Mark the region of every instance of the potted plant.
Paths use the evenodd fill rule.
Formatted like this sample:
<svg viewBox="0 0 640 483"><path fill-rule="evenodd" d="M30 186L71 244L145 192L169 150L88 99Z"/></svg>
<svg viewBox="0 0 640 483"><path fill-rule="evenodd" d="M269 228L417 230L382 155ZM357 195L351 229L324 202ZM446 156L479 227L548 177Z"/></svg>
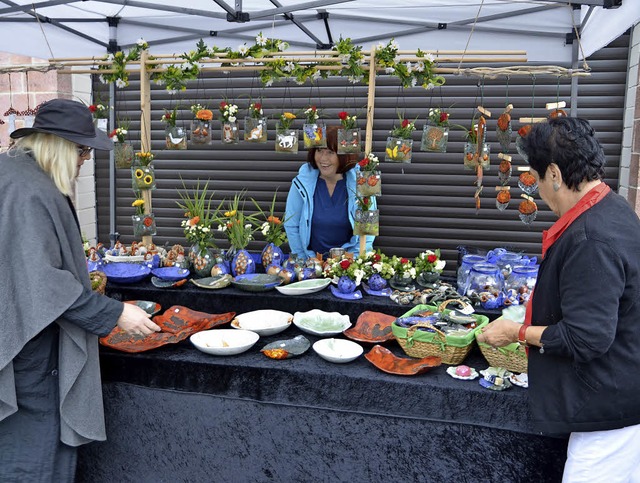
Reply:
<svg viewBox="0 0 640 483"><path fill-rule="evenodd" d="M114 160L116 168L130 168L132 165L134 154L132 145L126 142L126 137L128 133L128 123L121 122L119 126L112 131L109 135L114 142Z"/></svg>
<svg viewBox="0 0 640 483"><path fill-rule="evenodd" d="M292 125L297 116L293 113L289 112L283 112L280 116L276 132L276 141L275 148L276 152L297 153L298 151L298 130L291 128Z"/></svg>
<svg viewBox="0 0 640 483"><path fill-rule="evenodd" d="M412 134L415 129L415 123L403 118L399 115L400 124L395 126L393 130L390 132L391 136L387 138L385 154L385 161L392 162L411 163L413 141L411 138Z"/></svg>
<svg viewBox="0 0 640 483"><path fill-rule="evenodd" d="M252 201L256 207L263 221L262 223L258 225L258 229L263 235L267 243L261 254L262 265L266 271L271 265L281 265L284 259L284 255L280 246L287 241L287 236L284 227L284 220L275 215L275 205L277 194L277 190L273 197L268 211L264 211L256 200L252 198Z"/></svg>
<svg viewBox="0 0 640 483"><path fill-rule="evenodd" d="M439 279L441 273L446 265L445 261L441 259L441 253L439 248L435 250L426 250L422 252L415 258L414 263L416 274L416 280L418 284L424 287L432 287Z"/></svg>
<svg viewBox="0 0 640 483"><path fill-rule="evenodd" d="M410 259L403 257L398 257L394 255L391 259L390 263L394 270L394 274L389 283L392 288L403 291L411 291L415 289L415 286L413 282L416 276L416 270Z"/></svg>
<svg viewBox="0 0 640 483"><path fill-rule="evenodd" d="M230 246L227 256L227 260L232 256L230 267L233 276L255 273L255 263L252 257L246 249L247 246L252 239L257 221L254 215L248 215L244 213L244 199L245 191L235 194L233 200L227 203L226 209L223 213L220 209L225 203L225 200L220 204L216 218L218 226L218 231L225 234L229 242Z"/></svg>
<svg viewBox="0 0 640 483"><path fill-rule="evenodd" d="M478 166L482 166L482 168L486 170L490 167L490 145L485 142L486 136L486 132L483 133L482 140L478 141L478 123L476 123L474 118L472 122L472 127L467 132L466 136L467 140L464 147L464 165L466 169L476 171ZM478 145L481 144L481 152L478 153Z"/></svg>
<svg viewBox="0 0 640 483"><path fill-rule="evenodd" d="M448 139L449 127L449 114L445 111L439 108L429 109L428 120L424 127L421 142L421 151L440 152L446 152Z"/></svg>
<svg viewBox="0 0 640 483"><path fill-rule="evenodd" d="M304 112L306 120L305 124L303 126L303 135L304 147L308 149L313 148L323 148L327 147L325 125L323 121L319 119L321 114L315 105L310 105Z"/></svg>
<svg viewBox="0 0 640 483"><path fill-rule="evenodd" d="M98 102L97 103L91 104L88 108L92 114L94 118L94 123L97 128L105 132L108 132L108 118L110 110L109 106Z"/></svg>
<svg viewBox="0 0 640 483"><path fill-rule="evenodd" d="M133 233L135 237L152 236L156 234L156 225L153 213L145 213L144 210L145 201L141 198L137 198L132 204L136 212L132 217L133 227Z"/></svg>
<svg viewBox="0 0 640 483"><path fill-rule="evenodd" d="M232 103L223 100L219 105L219 109L221 116L221 124L222 128L221 135L221 141L226 144L236 144L239 140L239 135L237 119L238 106Z"/></svg>
<svg viewBox="0 0 640 483"><path fill-rule="evenodd" d="M347 111L341 111L338 115L342 127L338 130L337 135L338 145L337 149L338 154L353 154L361 152L361 137L360 130L357 126L357 116L350 116Z"/></svg>
<svg viewBox="0 0 640 483"><path fill-rule="evenodd" d="M209 144L212 138L211 131L211 124L213 116L212 111L199 104L191 105L191 111L195 118L191 122L191 142L195 144Z"/></svg>
<svg viewBox="0 0 640 483"><path fill-rule="evenodd" d="M359 197L377 196L381 195L381 174L378 169L379 165L379 158L374 154L370 152L367 156L358 162L358 169L356 173L357 184L356 185L356 192Z"/></svg>
<svg viewBox="0 0 640 483"><path fill-rule="evenodd" d="M267 143L267 119L264 115L263 111L262 104L258 102L251 102L248 109L248 114L245 120L244 140L248 142L263 143Z"/></svg>
<svg viewBox="0 0 640 483"><path fill-rule="evenodd" d="M170 110L166 110L160 120L165 123L165 134L166 148L173 150L182 150L187 149L186 133L182 127L176 125L177 119L177 106Z"/></svg>
<svg viewBox="0 0 640 483"><path fill-rule="evenodd" d="M390 258L378 250L374 252L367 252L363 258L364 262L363 263L367 281L368 289L379 292L387 287L389 280L394 276L395 272L390 262Z"/></svg>
<svg viewBox="0 0 640 483"><path fill-rule="evenodd" d="M141 152L135 152L133 164L131 168L132 176L132 187L135 193L142 190L152 190L156 188L155 172L152 163L154 156L151 152Z"/></svg>
<svg viewBox="0 0 640 483"><path fill-rule="evenodd" d="M362 258L355 258L351 255L345 255L339 259L330 260L327 265L324 273L325 277L332 278L337 287L338 291L342 293L353 293L366 275Z"/></svg>

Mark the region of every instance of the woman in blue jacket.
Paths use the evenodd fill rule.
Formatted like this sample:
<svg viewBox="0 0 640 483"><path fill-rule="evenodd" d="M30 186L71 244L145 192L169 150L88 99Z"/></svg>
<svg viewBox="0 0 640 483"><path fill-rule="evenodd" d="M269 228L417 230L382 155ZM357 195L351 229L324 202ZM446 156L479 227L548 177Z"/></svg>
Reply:
<svg viewBox="0 0 640 483"><path fill-rule="evenodd" d="M326 133L328 148L313 148L308 151L307 162L302 166L293 181L287 199L285 221L284 225L289 242L291 253L299 258L315 257L317 253L326 254L332 247L342 247L347 251L357 254L359 250L359 236L353 235L356 206L356 161L353 155L337 155L337 126L329 126ZM372 250L374 236L366 236L366 251ZM371 209L377 207L373 198Z"/></svg>

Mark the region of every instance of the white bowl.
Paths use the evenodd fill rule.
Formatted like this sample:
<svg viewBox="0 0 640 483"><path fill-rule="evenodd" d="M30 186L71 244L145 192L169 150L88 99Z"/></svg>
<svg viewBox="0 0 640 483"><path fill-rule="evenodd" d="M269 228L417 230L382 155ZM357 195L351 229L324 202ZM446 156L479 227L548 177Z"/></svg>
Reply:
<svg viewBox="0 0 640 483"><path fill-rule="evenodd" d="M348 315L343 315L337 312L326 312L316 309L306 312L295 312L293 322L301 331L314 335L321 336L326 336L339 334L351 326L350 320Z"/></svg>
<svg viewBox="0 0 640 483"><path fill-rule="evenodd" d="M216 355L234 355L244 352L250 348L258 341L259 337L257 333L246 330L220 329L213 329L204 331L198 332L190 336L190 339L196 348L206 353Z"/></svg>
<svg viewBox="0 0 640 483"><path fill-rule="evenodd" d="M330 339L322 339L314 343L312 347L317 354L322 358L330 362L337 363L345 363L353 361L363 353L363 347L353 341L342 339L328 338Z"/></svg>
<svg viewBox="0 0 640 483"><path fill-rule="evenodd" d="M231 321L231 327L238 329L242 329L252 331L262 336L266 336L276 334L285 330L291 325L293 319L293 315L286 312L275 310L258 310L238 315Z"/></svg>

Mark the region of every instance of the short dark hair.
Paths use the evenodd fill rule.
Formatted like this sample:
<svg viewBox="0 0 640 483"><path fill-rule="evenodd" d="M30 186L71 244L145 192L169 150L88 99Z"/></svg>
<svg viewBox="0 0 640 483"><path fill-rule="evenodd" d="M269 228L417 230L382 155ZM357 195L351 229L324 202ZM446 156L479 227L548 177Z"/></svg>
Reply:
<svg viewBox="0 0 640 483"><path fill-rule="evenodd" d="M570 117L558 117L543 123L534 124L529 134L523 138L523 147L528 159L529 165L544 179L548 166L553 162L557 165L568 188L577 191L579 185L583 182L604 179L604 166L606 162L602 146L595 137L595 133L589 122L583 119Z"/></svg>
<svg viewBox="0 0 640 483"><path fill-rule="evenodd" d="M336 173L344 173L354 167L358 160L358 155L350 154L338 154L339 165ZM338 144L337 135L339 127L337 126L327 126L325 135L327 142L327 148L337 153ZM315 154L317 150L323 148L312 148L308 150L307 157L307 161L314 169L318 169L315 159Z"/></svg>

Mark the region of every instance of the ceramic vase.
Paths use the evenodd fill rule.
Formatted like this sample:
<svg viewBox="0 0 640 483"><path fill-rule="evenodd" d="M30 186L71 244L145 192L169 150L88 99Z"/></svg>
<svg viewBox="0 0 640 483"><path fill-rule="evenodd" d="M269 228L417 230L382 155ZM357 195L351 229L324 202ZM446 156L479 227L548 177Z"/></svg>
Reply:
<svg viewBox="0 0 640 483"><path fill-rule="evenodd" d="M376 273L371 275L368 280L368 285L370 289L376 291L380 291L384 289L388 286L388 282L381 275Z"/></svg>
<svg viewBox="0 0 640 483"><path fill-rule="evenodd" d="M134 155L134 151L132 145L128 143L124 143L116 142L114 145L114 160L116 168L128 169L132 166Z"/></svg>
<svg viewBox="0 0 640 483"><path fill-rule="evenodd" d="M346 275L342 275L338 280L337 285L338 291L342 293L349 294L354 292L356 288L356 282L352 279Z"/></svg>
<svg viewBox="0 0 640 483"><path fill-rule="evenodd" d="M339 128L337 134L338 145L337 150L337 154L357 154L361 152L361 134L359 128L353 128L349 129Z"/></svg>
<svg viewBox="0 0 640 483"><path fill-rule="evenodd" d="M381 171L357 171L357 181L356 190L357 196L362 197L377 196L381 195Z"/></svg>
<svg viewBox="0 0 640 483"><path fill-rule="evenodd" d="M257 118L245 117L244 130L244 141L248 142L259 143L267 143L267 118Z"/></svg>
<svg viewBox="0 0 640 483"><path fill-rule="evenodd" d="M289 153L294 154L298 152L298 129L290 129L278 128L276 132L276 138L275 151L278 152Z"/></svg>
<svg viewBox="0 0 640 483"><path fill-rule="evenodd" d="M222 124L221 137L221 141L226 144L237 144L239 141L239 135L238 124L237 122L223 121Z"/></svg>
<svg viewBox="0 0 640 483"><path fill-rule="evenodd" d="M385 153L385 161L389 162L404 163L411 163L412 154L413 140L391 136L387 138Z"/></svg>
<svg viewBox="0 0 640 483"><path fill-rule="evenodd" d="M239 249L235 254L232 260L231 265L231 272L233 276L255 273L255 263L253 259L248 251L244 249Z"/></svg>
<svg viewBox="0 0 640 483"><path fill-rule="evenodd" d="M262 264L265 269L271 265L276 265L280 266L283 262L284 256L282 249L273 243L268 243L263 250L261 254L261 258Z"/></svg>
<svg viewBox="0 0 640 483"><path fill-rule="evenodd" d="M177 126L172 126L168 125L165 129L165 134L166 148L172 150L183 150L187 149L187 137L184 128Z"/></svg>
<svg viewBox="0 0 640 483"><path fill-rule="evenodd" d="M404 291L411 291L415 289L415 285L413 283L413 279L410 275L404 276L400 273L396 273L390 281L389 283L391 287L397 290Z"/></svg>
<svg viewBox="0 0 640 483"><path fill-rule="evenodd" d="M314 123L305 123L303 126L303 136L304 146L306 149L317 148L327 148L327 143L325 133L325 126L323 121L317 121Z"/></svg>
<svg viewBox="0 0 640 483"><path fill-rule="evenodd" d="M424 287L434 287L432 286L439 281L440 275L438 272L433 272L423 271L417 276L416 280L418 284Z"/></svg>
<svg viewBox="0 0 640 483"><path fill-rule="evenodd" d="M132 215L133 231L134 236L138 237L147 236L151 236L156 235L156 228L155 217L153 213L146 214L136 214Z"/></svg>
<svg viewBox="0 0 640 483"><path fill-rule="evenodd" d="M211 130L211 121L196 119L191 121L191 143L199 145L205 145L210 143L212 139Z"/></svg>
<svg viewBox="0 0 640 483"><path fill-rule="evenodd" d="M194 273L200 278L212 276L212 268L217 264L222 262L222 258L220 252L213 248L207 247L203 248L196 245L193 245L190 250L189 257L192 262Z"/></svg>
<svg viewBox="0 0 640 483"><path fill-rule="evenodd" d="M446 152L449 132L449 127L445 126L438 126L429 122L424 126L421 141L421 150L429 152Z"/></svg>

